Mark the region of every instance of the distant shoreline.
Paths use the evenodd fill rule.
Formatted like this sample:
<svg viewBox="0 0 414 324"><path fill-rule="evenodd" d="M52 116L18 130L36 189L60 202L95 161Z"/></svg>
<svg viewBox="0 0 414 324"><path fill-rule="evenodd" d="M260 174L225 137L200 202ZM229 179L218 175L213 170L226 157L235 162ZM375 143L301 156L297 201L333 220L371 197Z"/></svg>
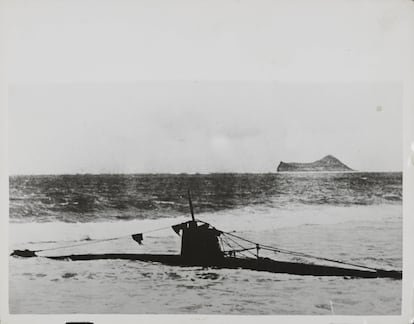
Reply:
<svg viewBox="0 0 414 324"><path fill-rule="evenodd" d="M34 177L49 176L108 176L125 175L162 176L169 175L180 176L178 175L187 176L193 176L216 175L251 175L286 174L332 174L336 173L340 174L347 173L345 174L356 173L403 173L403 171L357 171L351 170L353 171L285 171L279 172L275 171L271 172L224 172L192 173L187 173L183 172L177 173L168 172L152 173L67 173L45 174L9 174L9 178L12 177L19 177L30 176Z"/></svg>

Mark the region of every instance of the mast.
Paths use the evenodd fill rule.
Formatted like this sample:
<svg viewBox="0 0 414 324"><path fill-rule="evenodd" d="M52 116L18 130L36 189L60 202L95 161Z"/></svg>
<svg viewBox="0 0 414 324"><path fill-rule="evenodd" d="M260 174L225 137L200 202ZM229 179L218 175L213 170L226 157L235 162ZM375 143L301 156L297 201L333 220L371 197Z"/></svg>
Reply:
<svg viewBox="0 0 414 324"><path fill-rule="evenodd" d="M194 213L193 208L192 202L191 198L190 189L188 189L188 194L189 204L192 220L193 221L195 221Z"/></svg>

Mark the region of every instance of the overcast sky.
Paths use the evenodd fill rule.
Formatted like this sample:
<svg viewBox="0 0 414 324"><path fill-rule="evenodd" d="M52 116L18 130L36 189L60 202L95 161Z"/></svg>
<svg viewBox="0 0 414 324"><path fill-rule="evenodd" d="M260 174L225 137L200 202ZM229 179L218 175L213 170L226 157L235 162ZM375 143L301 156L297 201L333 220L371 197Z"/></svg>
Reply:
<svg viewBox="0 0 414 324"><path fill-rule="evenodd" d="M257 1L251 0L183 0L171 1L157 0L123 1L105 0L71 1L40 0L32 1L17 0L6 3L4 18L7 24L6 54L9 89L8 107L9 131L9 171L13 174L108 172L273 172L280 161L312 161L331 153L356 170L402 170L402 83L413 53L406 46L412 43L412 4L404 0L360 1L338 0Z"/></svg>
<svg viewBox="0 0 414 324"><path fill-rule="evenodd" d="M10 171L15 174L88 173L218 172L274 172L280 160L307 162L332 154L356 170L401 170L402 140L401 88L396 84L283 84L272 82L165 82L110 84L23 85L11 87L9 93L9 137Z"/></svg>

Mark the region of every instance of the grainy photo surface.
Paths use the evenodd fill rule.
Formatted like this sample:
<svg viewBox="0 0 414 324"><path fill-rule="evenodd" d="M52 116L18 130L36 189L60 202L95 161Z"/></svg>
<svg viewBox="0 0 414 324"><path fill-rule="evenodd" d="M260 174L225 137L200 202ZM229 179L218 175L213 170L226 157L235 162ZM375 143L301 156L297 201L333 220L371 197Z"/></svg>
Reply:
<svg viewBox="0 0 414 324"><path fill-rule="evenodd" d="M11 314L113 313L118 314L354 315L397 315L401 313L402 275L402 130L401 85L388 83L316 83L150 81L122 83L15 84L9 88L9 151L10 179L9 305Z"/></svg>

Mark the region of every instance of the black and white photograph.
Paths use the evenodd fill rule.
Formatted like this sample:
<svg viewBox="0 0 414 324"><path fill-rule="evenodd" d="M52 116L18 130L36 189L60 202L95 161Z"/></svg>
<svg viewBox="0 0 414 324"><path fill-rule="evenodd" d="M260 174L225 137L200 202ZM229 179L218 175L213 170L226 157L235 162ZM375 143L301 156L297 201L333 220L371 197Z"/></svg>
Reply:
<svg viewBox="0 0 414 324"><path fill-rule="evenodd" d="M391 84L326 85L230 82L142 82L136 84L17 86L10 89L10 172L10 309L12 313L146 313L241 314L254 315L290 314L395 315L401 312L402 252L401 87Z"/></svg>
<svg viewBox="0 0 414 324"><path fill-rule="evenodd" d="M414 148L411 144L410 86L407 66L414 48L411 37L413 10L399 0L363 1L259 1L239 0L211 1L86 1L17 0L6 3L7 106L1 119L5 167L1 166L3 222L1 238L3 243L1 304L5 322L58 319L65 322L99 323L95 316L117 322L163 318L182 323L197 319L219 322L273 321L277 318L320 320L324 323L404 323L412 315L413 283L411 200L407 199L412 186Z"/></svg>

